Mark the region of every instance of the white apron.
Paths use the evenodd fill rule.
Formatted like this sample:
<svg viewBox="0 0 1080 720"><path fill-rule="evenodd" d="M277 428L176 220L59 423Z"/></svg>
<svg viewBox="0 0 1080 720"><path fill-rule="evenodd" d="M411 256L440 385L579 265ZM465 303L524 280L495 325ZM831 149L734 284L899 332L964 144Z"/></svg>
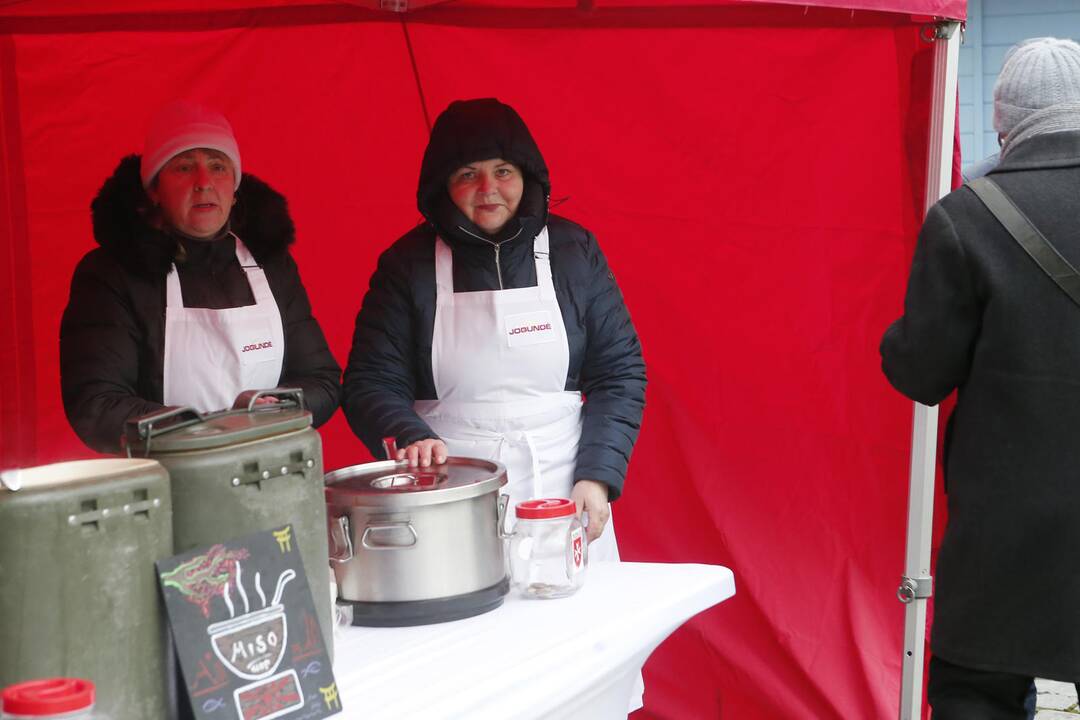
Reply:
<svg viewBox="0 0 1080 720"><path fill-rule="evenodd" d="M184 308L178 273L174 264L166 280L166 302L163 391L165 405L190 406L203 413L231 407L237 395L244 390L274 388L279 382L284 356L284 332L279 310L262 269L239 238L234 235L236 256L247 277L255 300L255 305L225 309Z"/></svg>
<svg viewBox="0 0 1080 720"><path fill-rule="evenodd" d="M451 249L440 239L436 239L435 262L437 293L432 349L432 370L438 400L417 401L414 408L447 445L450 455L498 460L507 467L510 502L506 526L514 525L513 508L519 502L532 498L570 497L582 424L582 394L564 391L569 365L569 345L552 278L546 227L534 241L537 287L454 293ZM610 519L601 536L588 548L590 562L619 559L612 523Z"/></svg>

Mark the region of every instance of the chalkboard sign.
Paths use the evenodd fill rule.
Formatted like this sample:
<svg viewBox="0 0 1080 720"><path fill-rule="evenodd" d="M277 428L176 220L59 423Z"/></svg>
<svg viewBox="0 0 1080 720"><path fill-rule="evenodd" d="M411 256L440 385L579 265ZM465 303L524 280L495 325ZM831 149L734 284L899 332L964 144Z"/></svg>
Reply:
<svg viewBox="0 0 1080 720"><path fill-rule="evenodd" d="M190 704L198 720L270 720L274 718L313 720L341 712L341 705L328 654L324 644L292 525L197 549L156 563L158 574Z"/></svg>

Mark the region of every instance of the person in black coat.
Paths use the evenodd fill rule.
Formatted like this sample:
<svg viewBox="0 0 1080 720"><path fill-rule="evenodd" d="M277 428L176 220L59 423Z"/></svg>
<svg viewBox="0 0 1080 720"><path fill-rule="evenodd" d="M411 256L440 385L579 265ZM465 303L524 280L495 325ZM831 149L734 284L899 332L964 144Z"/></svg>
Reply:
<svg viewBox="0 0 1080 720"><path fill-rule="evenodd" d="M928 694L935 720L958 718L1032 718L1035 698L1034 676L1073 682L1080 678L1080 564L1080 446L1074 437L1080 424L1080 308L1028 255L969 186L962 186L930 209L916 246L902 317L887 330L881 344L882 365L889 382L911 399L933 406L957 389L957 404L948 422L944 458L949 518L937 561ZM1074 42L1046 38L1022 44L1008 56L995 89L995 126L1004 139L1001 162L987 174L1074 268L1080 265L1080 47Z"/></svg>
<svg viewBox="0 0 1080 720"><path fill-rule="evenodd" d="M449 454L498 458L508 465L512 500L521 500L541 494L573 497L588 514L590 541L598 537L608 521L608 502L619 497L643 413L646 379L640 344L615 279L593 234L570 220L547 213L550 188L547 166L526 125L512 108L492 99L453 102L436 120L421 168L416 201L425 221L383 252L357 317L353 344L344 376L344 412L354 432L375 455L382 456L381 439L391 436L401 448L397 456L425 465L444 460Z"/></svg>
<svg viewBox="0 0 1080 720"><path fill-rule="evenodd" d="M87 253L75 270L60 332L61 387L65 411L74 430L88 446L101 452L118 452L125 421L170 406L190 405L203 412L224 409L243 390L287 386L300 388L316 427L329 419L339 404L341 374L312 311L296 265L288 250L295 237L285 198L254 176L241 173L239 150L228 122L220 114L190 103L180 102L164 107L152 121L144 154L125 157L92 202L93 231L99 247Z"/></svg>

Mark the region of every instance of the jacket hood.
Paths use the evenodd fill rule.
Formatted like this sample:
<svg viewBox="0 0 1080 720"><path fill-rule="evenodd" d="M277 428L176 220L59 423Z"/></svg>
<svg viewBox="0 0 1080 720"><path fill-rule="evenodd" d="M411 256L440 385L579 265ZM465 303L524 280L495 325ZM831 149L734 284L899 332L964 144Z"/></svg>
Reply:
<svg viewBox="0 0 1080 720"><path fill-rule="evenodd" d="M546 223L550 181L547 166L541 153L525 123L513 108L492 98L454 101L436 120L423 158L417 192L417 208L443 237L460 235L454 231L459 227L467 228L470 232L482 234L453 204L445 187L451 173L459 167L474 161L502 158L518 166L524 174L525 190L516 216L533 237Z"/></svg>
<svg viewBox="0 0 1080 720"><path fill-rule="evenodd" d="M97 243L131 271L145 276L164 276L169 272L177 252L177 238L151 224L152 204L140 180L140 155L129 155L121 160L113 174L106 180L91 204L93 233ZM295 240L295 229L283 196L253 175L244 173L237 194L237 199L230 216L231 229L238 235L260 263L286 249Z"/></svg>

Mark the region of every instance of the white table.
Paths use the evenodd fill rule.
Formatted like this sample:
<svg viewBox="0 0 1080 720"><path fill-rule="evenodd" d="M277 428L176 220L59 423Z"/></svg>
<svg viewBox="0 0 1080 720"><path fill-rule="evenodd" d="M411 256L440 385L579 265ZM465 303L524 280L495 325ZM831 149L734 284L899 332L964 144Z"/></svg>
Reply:
<svg viewBox="0 0 1080 720"><path fill-rule="evenodd" d="M595 720L626 717L628 698L642 665L655 647L688 618L734 595L734 579L730 569L709 565L640 563L598 563L590 567L585 586L572 597L555 600L522 599L510 593L502 607L483 615L448 623L406 628L336 627L334 670L345 717L391 720L459 718L495 720L541 718Z"/></svg>

